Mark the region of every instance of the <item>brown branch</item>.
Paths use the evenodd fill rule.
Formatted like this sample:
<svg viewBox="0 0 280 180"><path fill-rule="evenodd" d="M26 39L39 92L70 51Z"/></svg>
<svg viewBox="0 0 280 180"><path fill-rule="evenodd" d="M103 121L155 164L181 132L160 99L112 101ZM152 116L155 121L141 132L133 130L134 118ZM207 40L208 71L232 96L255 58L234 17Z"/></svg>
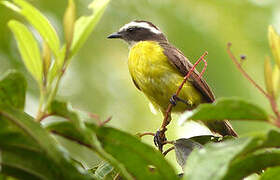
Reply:
<svg viewBox="0 0 280 180"><path fill-rule="evenodd" d="M103 126L109 122L111 121L112 117L111 115L110 117L109 117L104 121L99 122L98 124L99 126Z"/></svg>
<svg viewBox="0 0 280 180"><path fill-rule="evenodd" d="M146 133L141 133L136 135L139 136L141 139L143 136L152 135L150 136L155 136L155 133L149 132L144 132Z"/></svg>
<svg viewBox="0 0 280 180"><path fill-rule="evenodd" d="M228 43L227 48L227 52L230 57L237 67L238 69L246 79L258 89L269 101L272 109L277 118L276 117L276 122L272 123L275 125L279 127L280 127L280 114L277 107L277 103L274 98L270 95L259 85L250 77L246 71L242 68L241 63L239 63L237 59L234 55L231 50L231 43ZM273 119L275 119L274 117Z"/></svg>
<svg viewBox="0 0 280 180"><path fill-rule="evenodd" d="M173 146L171 147L161 154L163 154L163 156L165 156L171 151L175 149L175 147Z"/></svg>

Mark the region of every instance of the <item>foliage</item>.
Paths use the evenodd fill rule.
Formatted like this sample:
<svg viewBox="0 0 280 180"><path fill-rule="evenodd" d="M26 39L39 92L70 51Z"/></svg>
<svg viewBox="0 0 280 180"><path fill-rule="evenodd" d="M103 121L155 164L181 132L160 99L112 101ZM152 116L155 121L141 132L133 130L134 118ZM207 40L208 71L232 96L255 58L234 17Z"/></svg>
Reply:
<svg viewBox="0 0 280 180"><path fill-rule="evenodd" d="M102 122L92 114L75 110L66 102L55 100L61 79L68 67L70 60L84 44L102 16L110 0L95 0L88 6L92 10L89 16L82 16L76 20L76 9L74 0L69 0L63 19L65 42L59 40L56 30L42 13L26 1L22 0L4 1L0 3L19 14L39 33L43 41L37 41L33 33L28 26L16 20L10 20L8 25L14 35L23 61L27 69L36 81L40 90L40 99L37 116L33 117L24 112L27 83L23 75L15 71L9 71L0 80L0 179L5 179L7 176L20 179L155 179L180 179L174 169L159 151L142 142L138 137L105 125L108 120ZM269 30L269 41L275 61L275 66L271 66L270 59L267 59L264 67L266 87L266 91L253 81L251 77L243 70L241 62L237 61L228 46L228 53L241 72L268 100L271 105L273 115L258 106L243 100L233 98L229 99L220 99L212 104L203 104L193 111L184 113L181 118L182 122L189 120L202 121L239 120L262 121L275 125L276 128L265 133L256 132L253 134L238 138L207 136L199 136L186 139L179 139L169 142L175 150L177 161L184 171L183 179L190 180L212 180L241 179L255 173L259 174L260 179L278 179L280 172L280 140L280 116L277 105L277 100L279 92L279 78L280 37L270 25ZM85 165L86 157L77 158L73 152L74 145L67 146L64 140L71 141L80 151L83 147L90 155L98 156L99 162L94 166ZM55 120L43 123L51 115Z"/></svg>

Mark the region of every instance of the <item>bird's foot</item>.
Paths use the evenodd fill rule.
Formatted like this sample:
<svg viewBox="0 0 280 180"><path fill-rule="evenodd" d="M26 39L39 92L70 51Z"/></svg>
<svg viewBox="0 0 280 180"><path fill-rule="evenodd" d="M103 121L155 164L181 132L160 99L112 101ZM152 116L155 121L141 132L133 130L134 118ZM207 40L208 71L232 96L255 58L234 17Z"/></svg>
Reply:
<svg viewBox="0 0 280 180"><path fill-rule="evenodd" d="M175 106L176 106L178 101L183 103L187 105L188 105L188 102L180 98L175 94L169 99L171 100L169 100L172 105Z"/></svg>
<svg viewBox="0 0 280 180"><path fill-rule="evenodd" d="M154 138L154 143L157 148L158 146L158 148L160 151L161 153L163 149L164 141L165 143L167 139L166 139L165 135L165 131L161 130L158 130L155 135Z"/></svg>

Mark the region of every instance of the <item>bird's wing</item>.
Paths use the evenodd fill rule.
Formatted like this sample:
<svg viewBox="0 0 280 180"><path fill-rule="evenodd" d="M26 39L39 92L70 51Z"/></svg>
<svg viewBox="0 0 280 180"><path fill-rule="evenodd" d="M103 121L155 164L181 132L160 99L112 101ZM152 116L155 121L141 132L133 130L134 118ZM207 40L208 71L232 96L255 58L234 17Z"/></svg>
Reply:
<svg viewBox="0 0 280 180"><path fill-rule="evenodd" d="M161 44L160 42L161 47L164 49L164 53L168 58L169 62L184 76L186 75L193 66L188 59L184 56L182 52L173 46L166 42L162 42ZM201 92L208 102L213 102L215 99L214 95L210 88L204 79L199 77L199 72L196 70L194 70L193 73L191 73L189 80L195 87L197 89Z"/></svg>

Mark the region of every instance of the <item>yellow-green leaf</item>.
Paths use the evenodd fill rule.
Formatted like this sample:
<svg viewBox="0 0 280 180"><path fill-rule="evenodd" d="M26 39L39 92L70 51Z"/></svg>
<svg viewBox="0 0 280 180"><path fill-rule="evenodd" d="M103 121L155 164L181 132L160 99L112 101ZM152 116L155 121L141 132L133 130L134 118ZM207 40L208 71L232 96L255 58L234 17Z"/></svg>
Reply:
<svg viewBox="0 0 280 180"><path fill-rule="evenodd" d="M103 14L110 0L94 0L89 6L90 9L92 9L92 14L88 16L83 16L78 19L75 23L74 35L72 45L70 51L70 57L72 57L81 47L87 39L90 34L93 30L96 25L99 21Z"/></svg>
<svg viewBox="0 0 280 180"><path fill-rule="evenodd" d="M265 82L267 91L272 97L273 95L273 90L272 75L272 69L270 61L270 59L268 56L265 60L264 69Z"/></svg>
<svg viewBox="0 0 280 180"><path fill-rule="evenodd" d="M74 31L74 26L76 15L76 9L75 5L74 0L69 0L68 2L68 6L65 12L64 17L64 22L63 20L64 26L64 30L66 43L68 47L70 47L72 42Z"/></svg>
<svg viewBox="0 0 280 180"><path fill-rule="evenodd" d="M12 21L9 21L8 25L14 34L17 41L18 46L20 53L25 65L28 70L36 80L40 83L42 82L42 74L43 76L42 67L42 62L38 45L34 37L27 27L23 24L15 20L10 20Z"/></svg>
<svg viewBox="0 0 280 180"><path fill-rule="evenodd" d="M270 46L276 62L280 69L280 37L272 26L269 26L268 31L268 37Z"/></svg>
<svg viewBox="0 0 280 180"><path fill-rule="evenodd" d="M58 56L60 47L60 44L58 36L55 30L48 20L42 13L27 2L23 0L14 0L14 3L20 7L21 8L19 12L20 14L24 16L29 23L37 30L53 52L56 57Z"/></svg>
<svg viewBox="0 0 280 180"><path fill-rule="evenodd" d="M51 59L51 53L48 45L44 42L43 45L42 55L43 63L43 67L44 77L46 78L48 73L49 67L50 69Z"/></svg>
<svg viewBox="0 0 280 180"><path fill-rule="evenodd" d="M276 65L274 65L272 75L273 91L274 97L277 98L279 97L280 91L280 71L278 66Z"/></svg>

